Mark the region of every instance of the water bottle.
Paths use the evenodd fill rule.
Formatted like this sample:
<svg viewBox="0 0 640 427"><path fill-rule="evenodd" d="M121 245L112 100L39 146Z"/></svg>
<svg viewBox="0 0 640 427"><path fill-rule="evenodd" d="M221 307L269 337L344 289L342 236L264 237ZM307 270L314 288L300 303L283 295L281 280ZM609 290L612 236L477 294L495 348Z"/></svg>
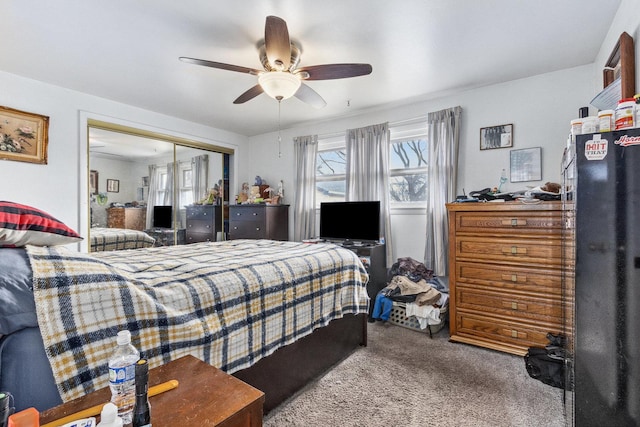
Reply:
<svg viewBox="0 0 640 427"><path fill-rule="evenodd" d="M135 401L135 366L140 357L138 351L131 343L131 335L128 329L117 333L117 342L118 346L108 362L109 372L109 384L111 391L111 402L117 406L118 410L118 415L122 420L124 425L132 423L132 413Z"/></svg>

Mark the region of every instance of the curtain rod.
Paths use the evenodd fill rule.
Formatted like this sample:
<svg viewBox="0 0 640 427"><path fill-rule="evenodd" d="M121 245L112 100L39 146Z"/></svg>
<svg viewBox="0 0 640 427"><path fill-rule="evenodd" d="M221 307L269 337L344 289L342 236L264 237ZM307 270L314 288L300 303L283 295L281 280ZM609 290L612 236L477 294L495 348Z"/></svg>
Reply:
<svg viewBox="0 0 640 427"><path fill-rule="evenodd" d="M423 120L426 121L428 118L428 116L419 116L417 117L391 122L389 122L389 127L398 126L415 122L417 123ZM336 137L344 135L345 131L341 132L336 132L324 134L319 134L318 137L320 139L327 139Z"/></svg>

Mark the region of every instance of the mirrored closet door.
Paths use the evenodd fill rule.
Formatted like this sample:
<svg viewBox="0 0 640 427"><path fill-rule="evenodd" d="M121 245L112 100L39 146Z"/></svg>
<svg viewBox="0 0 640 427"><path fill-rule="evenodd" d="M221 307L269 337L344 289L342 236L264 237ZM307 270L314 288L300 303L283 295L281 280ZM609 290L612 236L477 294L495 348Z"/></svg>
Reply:
<svg viewBox="0 0 640 427"><path fill-rule="evenodd" d="M232 152L203 144L150 133L103 123L90 121L88 126L89 156L90 246L89 251L132 249L143 247L179 245L207 241L225 240L227 223L229 176L228 172L229 158Z"/></svg>

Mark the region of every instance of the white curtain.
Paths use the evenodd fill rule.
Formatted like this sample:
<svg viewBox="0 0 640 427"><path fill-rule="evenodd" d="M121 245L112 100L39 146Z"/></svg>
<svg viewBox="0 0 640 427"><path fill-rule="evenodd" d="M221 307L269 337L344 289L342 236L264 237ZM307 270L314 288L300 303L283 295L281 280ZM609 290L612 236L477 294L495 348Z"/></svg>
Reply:
<svg viewBox="0 0 640 427"><path fill-rule="evenodd" d="M207 186L208 180L208 154L193 157L191 161L192 165L192 174L193 184L192 188L193 194L193 201L196 202L200 201L208 195L208 190Z"/></svg>
<svg viewBox="0 0 640 427"><path fill-rule="evenodd" d="M153 217L154 207L156 204L156 200L158 188L159 179L157 170L157 166L152 164L148 166L149 172L149 179L148 198L147 202L146 223L146 228L151 229L153 225Z"/></svg>
<svg viewBox="0 0 640 427"><path fill-rule="evenodd" d="M426 267L433 270L436 275L445 276L449 274L448 267L448 253L449 249L447 212L445 204L455 199L460 131L460 125L462 108L458 106L428 114L429 170L428 174L429 192L427 203L427 223L425 257L425 263Z"/></svg>
<svg viewBox="0 0 640 427"><path fill-rule="evenodd" d="M294 137L295 169L296 173L295 184L294 231L294 241L317 237L315 230L316 217L315 200L316 182L315 178L316 170L316 161L318 145L318 139L317 135Z"/></svg>
<svg viewBox="0 0 640 427"><path fill-rule="evenodd" d="M363 128L347 130L346 141L346 154L347 158L346 177L346 200L351 201L380 201L381 207L381 221L380 228L381 236L385 237L386 249L387 267L391 266L394 261L390 222L389 199L389 187L388 182L390 138L388 122Z"/></svg>
<svg viewBox="0 0 640 427"><path fill-rule="evenodd" d="M174 164L175 163L171 162L167 164L167 171L165 187L163 205L172 205L174 196Z"/></svg>

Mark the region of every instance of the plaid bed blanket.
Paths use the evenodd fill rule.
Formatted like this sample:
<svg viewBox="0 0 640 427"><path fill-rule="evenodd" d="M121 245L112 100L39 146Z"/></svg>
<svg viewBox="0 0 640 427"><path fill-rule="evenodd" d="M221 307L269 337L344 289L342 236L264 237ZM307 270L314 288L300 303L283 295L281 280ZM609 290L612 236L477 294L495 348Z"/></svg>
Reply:
<svg viewBox="0 0 640 427"><path fill-rule="evenodd" d="M134 249L150 247L154 246L155 239L144 232L136 230L115 228L105 228L95 227L90 230L91 242L91 252L104 251Z"/></svg>
<svg viewBox="0 0 640 427"><path fill-rule="evenodd" d="M367 274L354 252L333 245L257 240L233 240L233 241L86 254L71 251L63 247L27 247L33 271L34 291L39 326L57 386L63 400L67 401L108 385L107 361L115 347L115 337L119 330L130 329L134 344L153 368L189 353L229 373L248 367L278 349L347 314L367 313L369 300L366 291Z"/></svg>

